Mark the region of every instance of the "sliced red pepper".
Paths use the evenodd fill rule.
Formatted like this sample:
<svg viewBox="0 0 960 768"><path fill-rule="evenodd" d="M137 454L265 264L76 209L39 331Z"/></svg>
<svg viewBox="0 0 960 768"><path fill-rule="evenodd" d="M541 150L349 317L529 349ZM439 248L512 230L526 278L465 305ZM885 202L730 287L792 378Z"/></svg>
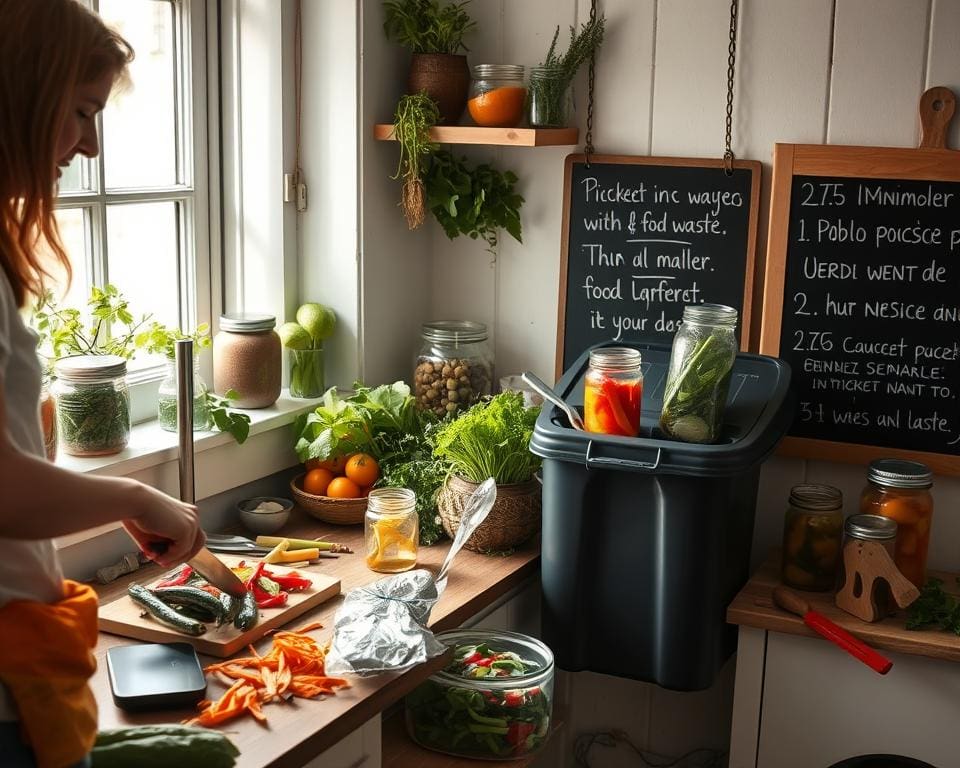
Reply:
<svg viewBox="0 0 960 768"><path fill-rule="evenodd" d="M288 597L288 592L280 592L275 595L271 595L262 590L255 589L256 600L258 608L262 608L281 607L286 605Z"/></svg>
<svg viewBox="0 0 960 768"><path fill-rule="evenodd" d="M504 696L504 705L508 707L518 707L523 705L524 701L524 696L522 692L514 691L507 691Z"/></svg>
<svg viewBox="0 0 960 768"><path fill-rule="evenodd" d="M261 560L254 569L254 570L250 577L246 581L245 585L248 591L254 590L263 571L266 564Z"/></svg>
<svg viewBox="0 0 960 768"><path fill-rule="evenodd" d="M527 737L535 730L535 724L521 721L514 721L510 723L506 736L508 743L516 750L524 748Z"/></svg>
<svg viewBox="0 0 960 768"><path fill-rule="evenodd" d="M175 586L179 586L187 584L193 574L193 569L189 564L184 563L170 577L160 582L156 585L158 588Z"/></svg>
<svg viewBox="0 0 960 768"><path fill-rule="evenodd" d="M261 575L270 579L279 585L283 590L294 591L298 591L312 587L312 581L308 578L301 575L295 571L292 571L288 574L276 574L263 567Z"/></svg>
<svg viewBox="0 0 960 768"><path fill-rule="evenodd" d="M475 652L469 655L463 659L462 664L467 665L475 663L484 657L480 653L475 651Z"/></svg>
<svg viewBox="0 0 960 768"><path fill-rule="evenodd" d="M488 658L481 658L479 661L475 662L477 666L482 667L490 667L494 660L493 656Z"/></svg>
<svg viewBox="0 0 960 768"><path fill-rule="evenodd" d="M609 406L618 428L618 434L626 436L635 436L636 431L628 418L621 402L620 395L621 387L614 381L610 379L605 379L601 385L601 391Z"/></svg>

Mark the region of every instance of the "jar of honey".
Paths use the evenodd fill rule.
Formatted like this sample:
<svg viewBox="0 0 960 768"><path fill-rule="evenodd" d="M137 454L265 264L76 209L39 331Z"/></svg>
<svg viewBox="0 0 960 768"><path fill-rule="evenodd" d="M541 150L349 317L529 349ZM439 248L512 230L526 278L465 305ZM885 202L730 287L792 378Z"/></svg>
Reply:
<svg viewBox="0 0 960 768"><path fill-rule="evenodd" d="M471 117L478 126L507 128L518 126L523 119L527 91L524 81L524 65L505 65L481 64L473 67L471 84L467 105Z"/></svg>
<svg viewBox="0 0 960 768"><path fill-rule="evenodd" d="M895 520L898 525L894 557L895 563L902 574L919 588L923 586L926 576L926 566L933 509L933 500L930 491L932 484L932 471L920 462L895 459L878 459L869 464L867 484L860 497L860 513L879 515Z"/></svg>
<svg viewBox="0 0 960 768"><path fill-rule="evenodd" d="M375 488L369 493L365 521L366 564L371 570L387 573L407 571L416 565L419 536L419 529L415 494L411 489L396 487Z"/></svg>
<svg viewBox="0 0 960 768"><path fill-rule="evenodd" d="M641 355L638 350L626 347L605 347L591 351L589 357L589 367L584 380L584 424L586 431L619 436L636 437L639 432L643 383L641 368Z"/></svg>

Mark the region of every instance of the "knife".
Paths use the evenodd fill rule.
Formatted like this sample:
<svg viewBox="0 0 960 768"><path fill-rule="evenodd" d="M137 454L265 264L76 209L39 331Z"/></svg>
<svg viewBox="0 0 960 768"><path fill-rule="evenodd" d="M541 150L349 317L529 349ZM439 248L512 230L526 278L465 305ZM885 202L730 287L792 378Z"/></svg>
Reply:
<svg viewBox="0 0 960 768"><path fill-rule="evenodd" d="M209 583L233 597L242 599L248 590L242 581L238 578L234 572L204 546L187 563ZM169 545L167 541L157 541L150 544L150 549L157 554L163 554Z"/></svg>

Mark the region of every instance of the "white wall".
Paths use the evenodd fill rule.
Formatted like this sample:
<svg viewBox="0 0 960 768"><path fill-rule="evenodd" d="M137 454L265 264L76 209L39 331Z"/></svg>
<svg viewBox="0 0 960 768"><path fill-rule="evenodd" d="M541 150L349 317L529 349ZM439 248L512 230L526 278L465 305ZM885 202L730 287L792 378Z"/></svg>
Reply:
<svg viewBox="0 0 960 768"><path fill-rule="evenodd" d="M427 232L407 233L395 205L399 185L387 178L394 170L396 147L369 141L372 121L386 122L402 89L404 54L383 40L379 1L366 0L364 10L362 90L364 291L364 365L371 382L409 376L409 356L417 341L417 323L430 318L467 318L488 322L495 345L498 376L528 369L552 380L558 293L563 159L569 148L473 148L463 153L514 170L522 180L524 245L505 237L494 260L474 241L448 241L434 221L425 225ZM917 105L923 89L944 84L960 94L960 0L741 0L733 149L738 157L764 162L759 255L765 251L771 149L776 141L916 146L919 136ZM709 157L722 156L729 0L601 0L609 31L598 65L594 143L598 152ZM686 746L721 746L729 716L729 674L719 689L697 699L697 717L667 718L663 713L690 710L693 699L676 699L638 684L590 676L581 683L591 697L603 696L603 724L592 714L589 724L625 727L642 744L660 745L675 752ZM539 63L556 24L565 29L588 18L588 0L472 0L469 10L481 28L470 44L469 62ZM763 467L753 557L760 561L779 540L788 488L798 482L828 482L843 489L848 513L854 509L864 480L864 467L774 458ZM931 566L960 570L960 480L937 476ZM583 77L577 92L581 133L586 122ZM949 146L960 147L960 120L954 120Z"/></svg>

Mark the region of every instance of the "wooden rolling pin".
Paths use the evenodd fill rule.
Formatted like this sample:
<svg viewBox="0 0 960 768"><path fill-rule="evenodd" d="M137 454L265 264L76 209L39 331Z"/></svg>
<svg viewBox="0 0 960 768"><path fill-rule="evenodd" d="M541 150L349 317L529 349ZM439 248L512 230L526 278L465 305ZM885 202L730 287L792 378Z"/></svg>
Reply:
<svg viewBox="0 0 960 768"><path fill-rule="evenodd" d="M773 589L773 601L780 608L801 617L806 625L824 637L840 647L881 675L885 675L892 667L892 662L870 647L850 634L822 615L812 610L808 602L799 595L785 587L780 586Z"/></svg>

